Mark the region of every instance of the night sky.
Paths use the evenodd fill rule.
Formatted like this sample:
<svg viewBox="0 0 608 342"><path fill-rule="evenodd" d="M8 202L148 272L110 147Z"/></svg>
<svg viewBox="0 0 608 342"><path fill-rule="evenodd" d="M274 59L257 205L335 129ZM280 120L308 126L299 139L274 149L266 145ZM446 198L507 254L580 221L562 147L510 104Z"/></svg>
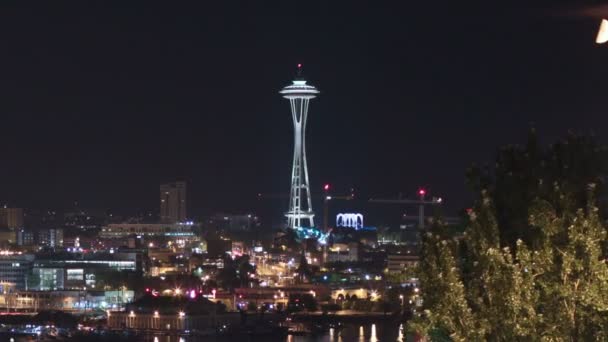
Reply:
<svg viewBox="0 0 608 342"><path fill-rule="evenodd" d="M388 2L324 1L199 1L186 6L167 1L157 6L146 2L41 2L38 8L30 2L14 1L0 5L0 103L2 160L0 167L0 202L28 208L68 208L75 200L84 207L154 210L158 204L158 184L181 177L190 183L191 213L258 210L259 206L273 206L279 213L287 208L286 201L256 202L256 193L280 194L288 192L292 152L292 126L288 103L277 92L294 77L296 63L303 63L305 77L323 93L310 105L307 149L312 188L319 189L328 181L339 194L354 186L361 197L413 194L423 184L434 195L443 196L451 212L467 206L471 195L465 186L464 171L473 162L491 162L499 145L524 142L529 125L533 122L545 144L565 134L569 128L580 133L595 132L601 142L608 142L608 47L593 44L601 13L590 9L583 14L566 2L544 7L536 1L449 1Z"/></svg>

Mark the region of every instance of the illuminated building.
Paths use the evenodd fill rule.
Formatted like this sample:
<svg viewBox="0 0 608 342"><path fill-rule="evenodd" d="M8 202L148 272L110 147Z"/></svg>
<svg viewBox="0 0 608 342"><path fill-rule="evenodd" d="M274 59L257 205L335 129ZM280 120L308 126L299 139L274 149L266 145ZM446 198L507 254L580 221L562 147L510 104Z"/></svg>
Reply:
<svg viewBox="0 0 608 342"><path fill-rule="evenodd" d="M113 272L134 271L142 269L141 254L133 252L129 253L121 253L118 252L109 254L101 253L77 255L70 254L65 256L52 254L45 256L40 256L34 261L33 266L32 274L38 281L38 290L80 289L85 287L90 288L94 288L96 284L97 275L102 274L106 275Z"/></svg>
<svg viewBox="0 0 608 342"><path fill-rule="evenodd" d="M327 262L354 262L359 261L359 242L352 242L347 244L345 243L334 243L329 249L327 256Z"/></svg>
<svg viewBox="0 0 608 342"><path fill-rule="evenodd" d="M8 290L8 288L15 290L27 289L27 278L32 268L32 263L34 259L34 255L30 254L19 254L7 252L4 252L0 254L0 288L1 286L0 293Z"/></svg>
<svg viewBox="0 0 608 342"><path fill-rule="evenodd" d="M38 235L38 244L42 246L54 248L61 247L63 246L63 229L60 228L56 229L45 229L39 230Z"/></svg>
<svg viewBox="0 0 608 342"><path fill-rule="evenodd" d="M47 291L18 291L10 296L9 309L14 310L36 312L43 310L59 310L73 312L80 312L91 311L95 309L107 310L112 309L116 310L123 308L125 304L132 302L134 297L134 291L123 289L124 290L104 291L61 290Z"/></svg>
<svg viewBox="0 0 608 342"><path fill-rule="evenodd" d="M363 228L363 215L359 213L341 213L336 216L336 227L348 227L356 229L360 229Z"/></svg>
<svg viewBox="0 0 608 342"><path fill-rule="evenodd" d="M186 221L186 182L171 182L173 183L161 184L160 187L160 218L162 223L166 223L173 224Z"/></svg>
<svg viewBox="0 0 608 342"><path fill-rule="evenodd" d="M189 238L194 237L192 222L184 222L186 223L164 224L127 223L113 224L109 224L103 227L99 234L99 238L113 238L122 239L134 235L148 237L164 237Z"/></svg>
<svg viewBox="0 0 608 342"><path fill-rule="evenodd" d="M34 245L35 241L35 235L33 231L26 229L21 228L16 233L17 246L30 246Z"/></svg>
<svg viewBox="0 0 608 342"><path fill-rule="evenodd" d="M288 99L290 102L294 128L294 150L291 179L291 186L289 203L289 207L286 216L288 220L287 224L289 228L314 227L314 214L312 208L305 144L305 131L307 119L309 103L310 99L314 99L319 92L314 86L307 85L305 80L300 76L301 72L301 65L298 65L298 77L289 85L284 88L280 91L284 98Z"/></svg>

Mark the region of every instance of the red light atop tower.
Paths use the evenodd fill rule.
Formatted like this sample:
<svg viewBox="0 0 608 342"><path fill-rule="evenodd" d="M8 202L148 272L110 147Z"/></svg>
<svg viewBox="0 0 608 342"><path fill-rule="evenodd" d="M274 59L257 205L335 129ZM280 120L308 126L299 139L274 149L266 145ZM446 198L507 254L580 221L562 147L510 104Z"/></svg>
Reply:
<svg viewBox="0 0 608 342"><path fill-rule="evenodd" d="M329 184L325 184L324 186L324 190L327 191L330 189L330 185Z"/></svg>
<svg viewBox="0 0 608 342"><path fill-rule="evenodd" d="M298 63L297 66L299 69L302 68L302 64L300 63Z"/></svg>
<svg viewBox="0 0 608 342"><path fill-rule="evenodd" d="M419 189L418 193L420 196L424 196L426 193L425 189Z"/></svg>

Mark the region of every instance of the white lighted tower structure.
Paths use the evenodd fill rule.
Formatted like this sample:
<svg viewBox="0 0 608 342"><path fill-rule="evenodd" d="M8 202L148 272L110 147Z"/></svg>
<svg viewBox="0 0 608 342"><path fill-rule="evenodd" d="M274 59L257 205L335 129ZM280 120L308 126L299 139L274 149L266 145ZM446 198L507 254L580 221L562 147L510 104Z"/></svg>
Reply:
<svg viewBox="0 0 608 342"><path fill-rule="evenodd" d="M294 148L289 205L286 215L289 228L312 227L314 226L309 180L307 165L305 143L305 131L307 119L308 109L310 99L314 99L319 92L314 86L308 85L301 75L301 69L302 65L298 63L298 75L291 85L287 86L280 91L284 98L290 101L294 127Z"/></svg>

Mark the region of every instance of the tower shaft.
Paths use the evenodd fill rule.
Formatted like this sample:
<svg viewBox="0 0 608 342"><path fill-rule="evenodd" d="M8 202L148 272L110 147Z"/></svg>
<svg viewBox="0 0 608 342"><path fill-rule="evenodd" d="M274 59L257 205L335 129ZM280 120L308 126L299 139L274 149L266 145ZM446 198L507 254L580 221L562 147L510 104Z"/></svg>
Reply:
<svg viewBox="0 0 608 342"><path fill-rule="evenodd" d="M306 156L305 137L308 109L310 99L314 98L318 92L313 86L306 85L306 81L300 80L295 80L293 84L284 88L281 92L290 102L294 128L294 151L292 167L290 197L288 210L286 214L288 227L293 228L310 227L314 227L314 213L312 209L312 205Z"/></svg>
<svg viewBox="0 0 608 342"><path fill-rule="evenodd" d="M306 98L292 98L290 101L294 127L294 154L293 158L289 209L287 215L289 227L293 228L305 226L310 227L314 226L310 189L305 146L305 135L308 105L310 100Z"/></svg>

